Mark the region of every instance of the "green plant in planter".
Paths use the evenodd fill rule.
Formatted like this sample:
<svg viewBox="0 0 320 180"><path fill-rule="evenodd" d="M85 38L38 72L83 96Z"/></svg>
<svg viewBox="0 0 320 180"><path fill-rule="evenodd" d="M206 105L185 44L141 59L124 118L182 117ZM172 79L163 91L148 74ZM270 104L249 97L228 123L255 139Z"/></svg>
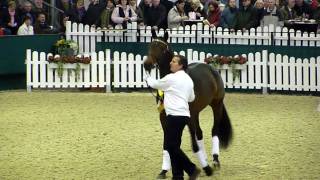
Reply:
<svg viewBox="0 0 320 180"><path fill-rule="evenodd" d="M59 40L54 44L55 50L55 54L66 55L66 56L75 55L77 53L78 47L77 43L75 41L71 40L59 39L61 40Z"/></svg>

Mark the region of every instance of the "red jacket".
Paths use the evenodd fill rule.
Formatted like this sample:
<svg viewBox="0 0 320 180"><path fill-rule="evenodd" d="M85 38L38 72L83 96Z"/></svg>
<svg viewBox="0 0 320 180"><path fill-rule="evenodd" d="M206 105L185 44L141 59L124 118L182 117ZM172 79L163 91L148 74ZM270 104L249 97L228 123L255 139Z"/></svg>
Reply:
<svg viewBox="0 0 320 180"><path fill-rule="evenodd" d="M220 23L221 12L219 8L218 8L216 9L212 12L209 12L208 15L207 19L210 23L211 24L215 24L213 25L217 27Z"/></svg>

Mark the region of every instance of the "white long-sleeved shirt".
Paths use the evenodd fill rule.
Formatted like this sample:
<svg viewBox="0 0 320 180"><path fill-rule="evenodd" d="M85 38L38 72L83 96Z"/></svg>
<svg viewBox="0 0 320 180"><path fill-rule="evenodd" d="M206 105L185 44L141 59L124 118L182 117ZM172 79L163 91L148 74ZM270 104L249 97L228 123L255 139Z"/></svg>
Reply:
<svg viewBox="0 0 320 180"><path fill-rule="evenodd" d="M184 72L183 70L179 70L179 71L167 75L161 79L157 80L156 80L151 77L149 77L146 79L149 86L153 88L162 90L165 94L164 103L164 107L167 115L180 116L186 116L190 117L189 105L188 102L192 102L195 98L194 91L194 85L192 80L189 75Z"/></svg>
<svg viewBox="0 0 320 180"><path fill-rule="evenodd" d="M17 34L18 35L33 35L34 33L33 26L29 25L31 26L27 26L24 22L19 28Z"/></svg>

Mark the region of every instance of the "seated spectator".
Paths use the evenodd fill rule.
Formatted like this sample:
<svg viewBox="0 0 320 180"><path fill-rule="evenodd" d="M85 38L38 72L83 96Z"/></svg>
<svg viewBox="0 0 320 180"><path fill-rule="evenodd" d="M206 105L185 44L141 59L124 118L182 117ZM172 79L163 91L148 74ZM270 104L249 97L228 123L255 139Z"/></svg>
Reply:
<svg viewBox="0 0 320 180"><path fill-rule="evenodd" d="M251 28L256 28L258 24L257 14L256 10L252 7L251 2L251 0L242 0L242 6L243 6L237 13L235 17L234 26L233 24L232 29L239 30L244 30L242 31L248 30Z"/></svg>
<svg viewBox="0 0 320 180"><path fill-rule="evenodd" d="M190 19L186 15L184 11L184 8L185 4L184 0L178 0L175 2L175 6L169 11L168 16L168 28L172 29L173 28L178 28L180 26L184 26L184 20Z"/></svg>
<svg viewBox="0 0 320 180"><path fill-rule="evenodd" d="M309 19L312 19L313 17L312 9L311 8L309 4L308 4L303 0L295 0L295 4L294 8L295 12L296 10L297 16Z"/></svg>
<svg viewBox="0 0 320 180"><path fill-rule="evenodd" d="M33 25L35 22L36 15L33 11L32 9L32 5L29 1L25 1L22 7L22 9L20 13L19 13L22 20L23 18L24 20L25 16L29 16L31 21L31 25Z"/></svg>
<svg viewBox="0 0 320 180"><path fill-rule="evenodd" d="M4 28L5 28L10 31L10 34L15 35L16 35L19 25L20 27L21 22L20 17L17 10L16 9L16 3L13 1L9 1L8 4L8 8L6 9L4 9L2 16L2 21Z"/></svg>
<svg viewBox="0 0 320 180"><path fill-rule="evenodd" d="M264 9L264 16L261 22L261 26L267 26L273 23L274 27L278 26L282 26L284 25L280 23L279 20L280 13L278 7L276 5L275 0L266 0L266 5Z"/></svg>
<svg viewBox="0 0 320 180"><path fill-rule="evenodd" d="M58 33L58 30L55 29L49 26L46 20L46 17L44 13L39 13L35 23L34 29L34 33L37 34L54 34Z"/></svg>
<svg viewBox="0 0 320 180"><path fill-rule="evenodd" d="M192 13L195 13L196 16L195 19L200 19L200 17L206 18L206 16L207 16L205 11L204 10L203 6L200 2L199 0L191 0L190 3L190 7L187 11L185 7L185 11L186 13L189 17L190 19L191 15L189 15L190 11Z"/></svg>
<svg viewBox="0 0 320 180"><path fill-rule="evenodd" d="M137 20L138 24L139 24L143 25L140 23L143 23L143 18L142 14L139 13L141 13L140 6L137 5L137 1L135 0L129 0L129 6L132 7L130 8L134 10L137 15Z"/></svg>
<svg viewBox="0 0 320 180"><path fill-rule="evenodd" d="M254 7L257 13L257 26L260 26L260 23L264 16L264 4L263 0L257 0L254 5Z"/></svg>
<svg viewBox="0 0 320 180"><path fill-rule="evenodd" d="M220 23L221 12L217 1L213 1L208 4L208 11L207 18L204 22L204 24L206 24L210 26L211 27L217 27Z"/></svg>
<svg viewBox="0 0 320 180"><path fill-rule="evenodd" d="M111 16L114 9L114 5L112 0L107 0L107 5L105 9L103 11L100 17L101 22L100 23L100 27L103 28L109 28L113 27L113 22L112 24Z"/></svg>
<svg viewBox="0 0 320 180"><path fill-rule="evenodd" d="M34 0L34 6L32 10L35 14L37 18L38 16L38 14L41 13L45 14L45 16L49 19L51 18L49 13L49 9L48 7L44 5L43 0Z"/></svg>
<svg viewBox="0 0 320 180"><path fill-rule="evenodd" d="M159 29L161 28L166 29L167 27L167 11L164 5L160 4L160 0L152 0L152 5L144 15L145 21L146 19L146 24L147 26L151 26L154 29Z"/></svg>
<svg viewBox="0 0 320 180"><path fill-rule="evenodd" d="M87 10L83 18L83 23L91 26L92 25L97 26L100 20L99 16L100 17L102 12L105 8L107 3L106 2L105 0L100 1L98 0L91 0Z"/></svg>
<svg viewBox="0 0 320 180"><path fill-rule="evenodd" d="M65 13L66 16L70 18L68 19L73 22L82 23L83 21L84 16L86 12L84 5L84 4L83 0L78 0L75 6L74 5L67 11Z"/></svg>
<svg viewBox="0 0 320 180"><path fill-rule="evenodd" d="M150 9L152 5L151 0L141 0L140 4L139 5L138 14L137 12L138 19L138 23L142 26L146 24L147 24L147 18L145 18L145 14L147 14ZM139 19L142 19L142 22L139 22Z"/></svg>
<svg viewBox="0 0 320 180"><path fill-rule="evenodd" d="M25 16L23 22L23 23L19 28L17 34L18 35L33 35L34 33L33 27L31 22L31 18L29 16Z"/></svg>
<svg viewBox="0 0 320 180"><path fill-rule="evenodd" d="M121 25L123 29L126 29L127 27L127 23L129 23L137 21L137 15L133 9L129 6L127 0L120 0L120 2L114 9L112 13L111 18L114 24L119 25Z"/></svg>
<svg viewBox="0 0 320 180"><path fill-rule="evenodd" d="M297 17L297 14L295 10L294 9L295 4L295 0L288 0L288 2L286 6L282 7L279 11L279 16L280 14L279 19L280 21L284 21L294 19Z"/></svg>
<svg viewBox="0 0 320 180"><path fill-rule="evenodd" d="M220 22L220 26L224 28L230 28L232 25L235 19L235 16L238 10L236 6L236 0L229 0L228 3L227 7L224 9L221 15Z"/></svg>

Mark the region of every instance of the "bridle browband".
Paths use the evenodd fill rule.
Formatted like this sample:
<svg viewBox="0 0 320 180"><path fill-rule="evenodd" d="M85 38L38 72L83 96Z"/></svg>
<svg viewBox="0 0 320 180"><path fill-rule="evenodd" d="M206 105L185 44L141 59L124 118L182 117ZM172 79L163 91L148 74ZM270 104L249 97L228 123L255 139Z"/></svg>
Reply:
<svg viewBox="0 0 320 180"><path fill-rule="evenodd" d="M164 41L160 39L153 39L152 43L153 42L157 42L161 43L165 45L167 50L169 49L169 48L168 44Z"/></svg>

